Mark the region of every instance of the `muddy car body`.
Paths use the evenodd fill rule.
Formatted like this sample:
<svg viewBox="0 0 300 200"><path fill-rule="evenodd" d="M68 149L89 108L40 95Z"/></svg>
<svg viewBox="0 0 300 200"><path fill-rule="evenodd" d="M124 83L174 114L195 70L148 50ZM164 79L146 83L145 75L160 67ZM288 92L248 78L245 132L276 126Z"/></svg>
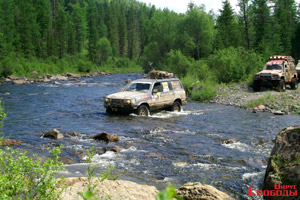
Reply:
<svg viewBox="0 0 300 200"><path fill-rule="evenodd" d="M292 89L297 89L298 85L298 75L295 67L294 60L291 56L274 56L269 58L271 59L265 65L263 70L254 75L253 90L256 91L260 91L261 87L274 87L278 88L279 91L285 91L286 87L287 84L291 86Z"/></svg>
<svg viewBox="0 0 300 200"><path fill-rule="evenodd" d="M148 116L151 111L166 109L173 111L181 111L181 106L187 104L186 98L186 94L180 81L178 78L171 78L157 79L145 78L133 81L126 86L123 91L109 95L105 98L104 105L108 113L116 112L121 113L129 113L133 112L139 115L144 115Z"/></svg>

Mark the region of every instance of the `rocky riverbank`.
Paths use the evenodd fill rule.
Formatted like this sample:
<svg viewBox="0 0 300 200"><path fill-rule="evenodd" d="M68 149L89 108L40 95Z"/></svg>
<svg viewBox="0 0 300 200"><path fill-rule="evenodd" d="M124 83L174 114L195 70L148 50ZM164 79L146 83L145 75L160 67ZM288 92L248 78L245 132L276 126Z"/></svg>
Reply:
<svg viewBox="0 0 300 200"><path fill-rule="evenodd" d="M65 73L66 74L56 75L46 74L42 75L42 76L37 73L39 72L34 71L31 73L31 77L29 78L22 76L19 77L14 75L11 75L6 78L2 77L0 80L0 82L12 82L12 84L19 85L38 82L47 83L53 82L55 83L59 83L56 81L68 81L66 80L75 81L79 81L81 77L93 77L101 75L109 75L110 73L105 72L101 72L98 70L94 71L96 72L85 74Z"/></svg>
<svg viewBox="0 0 300 200"><path fill-rule="evenodd" d="M93 198L107 199L116 200L156 200L156 198L158 191L154 186L143 185L135 183L130 181L120 180L105 180L102 182L95 178L91 181L95 187L94 190L95 195ZM206 199L215 200L233 200L233 198L221 191L209 185L202 184L198 182L194 183L188 183L184 185L177 190L177 196L181 197L185 200L202 200ZM83 199L79 193L87 191L87 178L67 178L65 182L67 187L61 195L61 200L66 200Z"/></svg>
<svg viewBox="0 0 300 200"><path fill-rule="evenodd" d="M300 126L296 127L288 127L282 130L276 137L275 141L275 145L272 150L266 171L264 181L264 185L263 189L269 191L275 191L276 195L269 195L265 197L265 199L276 200L285 200L283 199L299 200L300 198L299 190L300 184Z"/></svg>
<svg viewBox="0 0 300 200"><path fill-rule="evenodd" d="M210 101L211 103L215 103L233 106L240 107L248 109L253 112L261 111L268 112L280 115L287 114L300 114L300 89L292 90L289 88L284 92L279 92L274 90L270 90L264 89L260 92L254 92L252 88L247 86L244 82L243 84L231 86L222 87L218 87L218 94L215 98Z"/></svg>

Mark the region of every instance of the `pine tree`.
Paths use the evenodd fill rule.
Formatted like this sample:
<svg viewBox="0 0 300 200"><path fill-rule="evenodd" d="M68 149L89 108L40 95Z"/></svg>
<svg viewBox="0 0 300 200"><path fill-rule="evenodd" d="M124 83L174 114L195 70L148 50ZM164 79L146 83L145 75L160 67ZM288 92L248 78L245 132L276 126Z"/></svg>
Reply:
<svg viewBox="0 0 300 200"><path fill-rule="evenodd" d="M187 12L187 13L185 18L183 22L185 25L183 30L185 34L189 36L188 40L189 44L188 45L191 51L192 51L192 55L191 56L198 60L199 59L207 56L212 52L213 48L213 42L215 33L214 26L214 22L211 16L205 12L204 8L202 7L196 7L196 6Z"/></svg>
<svg viewBox="0 0 300 200"><path fill-rule="evenodd" d="M80 7L80 4L78 3L74 6L72 14L72 22L74 27L75 39L75 43L76 52L81 52L82 48L83 48L83 44L86 37L86 28L87 28L85 12L85 7Z"/></svg>
<svg viewBox="0 0 300 200"><path fill-rule="evenodd" d="M239 0L239 3L238 3L240 10L240 18L242 22L244 39L246 44L245 47L249 50L252 44L252 42L253 28L250 19L250 13L249 4L249 0Z"/></svg>
<svg viewBox="0 0 300 200"><path fill-rule="evenodd" d="M56 45L57 51L59 58L63 58L66 55L67 51L67 14L64 9L63 4L63 3L56 2L57 6L54 26L55 28L54 34L56 39Z"/></svg>
<svg viewBox="0 0 300 200"><path fill-rule="evenodd" d="M232 47L236 47L240 46L241 42L239 29L237 20L236 19L234 15L234 12L228 0L224 0L226 1L223 1L223 7L221 11L220 9L220 14L217 20L216 26L217 32L215 46L217 49L221 49L226 48L232 46Z"/></svg>
<svg viewBox="0 0 300 200"><path fill-rule="evenodd" d="M131 2L130 7L128 11L128 57L133 60L137 60L139 58L141 50L140 43L141 45L140 33L139 26L139 22L137 16L137 5L133 2Z"/></svg>
<svg viewBox="0 0 300 200"><path fill-rule="evenodd" d="M91 61L95 61L96 57L95 59L97 53L96 44L98 41L99 36L98 35L96 24L96 15L97 17L96 9L96 5L94 1L90 1L88 2L87 13L88 31L88 56Z"/></svg>
<svg viewBox="0 0 300 200"><path fill-rule="evenodd" d="M40 0L34 0L33 3L35 8L36 16L36 21L38 26L38 30L40 35L40 39L38 42L37 56L39 57L46 58L47 56L47 34L48 30L51 26L52 17L51 16L51 5L50 1Z"/></svg>
<svg viewBox="0 0 300 200"><path fill-rule="evenodd" d="M292 39L295 31L296 15L296 10L295 1L293 0L275 0L275 6L274 10L275 16L275 21L278 25L279 23L278 29L278 33L279 33L283 49L282 53L286 55L291 55L292 43Z"/></svg>

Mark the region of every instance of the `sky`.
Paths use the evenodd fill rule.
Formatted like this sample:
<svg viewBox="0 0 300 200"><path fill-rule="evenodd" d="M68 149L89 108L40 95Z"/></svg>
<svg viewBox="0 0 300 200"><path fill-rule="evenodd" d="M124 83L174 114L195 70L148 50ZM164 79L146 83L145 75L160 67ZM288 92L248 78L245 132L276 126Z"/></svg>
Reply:
<svg viewBox="0 0 300 200"><path fill-rule="evenodd" d="M184 13L187 11L187 7L191 0L138 0L138 1L146 3L148 6L150 2L152 4L150 5L155 5L156 8L160 8L162 9L166 7L178 13ZM223 8L222 7L222 0L192 0L192 2L196 5L200 5L204 4L207 12L211 10L212 10L216 13L219 13L219 9ZM237 4L237 0L230 0L230 3L232 7L236 12L238 11Z"/></svg>

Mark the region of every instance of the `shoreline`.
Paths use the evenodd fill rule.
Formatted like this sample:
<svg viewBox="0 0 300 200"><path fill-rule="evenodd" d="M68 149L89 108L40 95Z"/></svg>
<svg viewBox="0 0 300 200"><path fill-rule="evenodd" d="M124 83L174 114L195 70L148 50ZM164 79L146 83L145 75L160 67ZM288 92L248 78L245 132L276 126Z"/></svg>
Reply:
<svg viewBox="0 0 300 200"><path fill-rule="evenodd" d="M245 83L243 83L236 85L223 87L219 86L217 89L219 94L216 97L209 101L209 103L214 103L231 106L242 108L244 108L254 113L259 112L267 112L272 113L276 115L282 115L293 114L300 115L300 89L292 90L289 88L284 92L279 92L274 90L270 90L264 89L259 92L254 92L252 88Z"/></svg>

